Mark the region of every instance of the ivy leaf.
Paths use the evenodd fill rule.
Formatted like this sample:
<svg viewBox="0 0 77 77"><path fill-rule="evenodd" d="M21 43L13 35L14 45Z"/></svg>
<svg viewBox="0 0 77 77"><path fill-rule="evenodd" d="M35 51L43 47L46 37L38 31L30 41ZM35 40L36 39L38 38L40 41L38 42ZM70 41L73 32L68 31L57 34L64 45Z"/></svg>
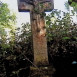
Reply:
<svg viewBox="0 0 77 77"><path fill-rule="evenodd" d="M64 37L61 39L65 40L70 39L70 37Z"/></svg>
<svg viewBox="0 0 77 77"><path fill-rule="evenodd" d="M49 25L52 23L50 21L46 21L46 24Z"/></svg>

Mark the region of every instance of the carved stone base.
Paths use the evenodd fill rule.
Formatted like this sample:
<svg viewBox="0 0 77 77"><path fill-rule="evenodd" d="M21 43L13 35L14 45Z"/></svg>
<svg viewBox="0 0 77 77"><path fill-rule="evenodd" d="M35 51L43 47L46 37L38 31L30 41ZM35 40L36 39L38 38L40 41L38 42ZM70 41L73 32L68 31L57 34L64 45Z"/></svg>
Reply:
<svg viewBox="0 0 77 77"><path fill-rule="evenodd" d="M43 66L45 67L30 67L30 77L54 77L52 75L54 74L55 70L54 68L50 66L45 66L47 67Z"/></svg>

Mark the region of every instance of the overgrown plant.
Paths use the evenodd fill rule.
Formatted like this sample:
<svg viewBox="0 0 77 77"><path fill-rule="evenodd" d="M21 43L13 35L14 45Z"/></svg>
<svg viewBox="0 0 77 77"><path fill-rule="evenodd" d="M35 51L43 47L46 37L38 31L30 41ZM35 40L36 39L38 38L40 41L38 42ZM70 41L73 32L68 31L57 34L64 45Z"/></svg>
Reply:
<svg viewBox="0 0 77 77"><path fill-rule="evenodd" d="M51 11L53 12L47 16L46 17L46 22L47 26L46 24L47 29L47 33L48 41L51 40L55 39L56 40L60 39L59 40L67 39L71 39L72 37L75 38L76 34L77 27L75 23L74 23L72 18L69 13L66 13L62 11L62 12L57 10L53 10L55 11ZM62 15L64 16L61 16ZM75 34L74 35L74 33L75 33ZM50 39L50 37L51 37L51 38Z"/></svg>
<svg viewBox="0 0 77 77"><path fill-rule="evenodd" d="M10 48L12 48L8 42L11 42L9 41L13 42L15 35L14 37L15 33L14 35L15 28L14 27L15 23L16 19L15 21L16 17L15 14L11 13L9 9L8 10L8 5L4 3L3 4L0 0L0 77L5 77L6 76L6 72L5 69L6 71L4 63L5 57L8 56L6 55L10 53L10 50L13 50ZM9 48L9 52L8 50ZM10 31L7 31L8 30ZM10 36L10 37L9 38L9 36ZM12 45L12 44L11 43L11 45Z"/></svg>
<svg viewBox="0 0 77 77"><path fill-rule="evenodd" d="M73 54L71 53L75 54L77 49L76 50L77 46L77 24L73 22L73 20L70 14L71 13L66 12L68 13L62 12L64 11L53 10L52 13L47 16L46 15L46 20L47 34L48 47L48 51L51 56L53 55L57 56L55 55L59 55L59 57L61 53L62 56L66 56L64 55L67 54L69 51L69 54ZM69 49L71 46L71 52L70 49L68 51L68 47ZM73 51L74 50L76 51Z"/></svg>
<svg viewBox="0 0 77 77"><path fill-rule="evenodd" d="M10 40L12 41L14 38L15 26L14 26L16 21L16 17L14 13L11 13L9 9L8 10L8 5L4 3L0 2L0 37L1 45L5 48L9 47L8 46L7 41ZM7 37L10 36L9 38ZM8 30L8 31L7 32L7 30Z"/></svg>

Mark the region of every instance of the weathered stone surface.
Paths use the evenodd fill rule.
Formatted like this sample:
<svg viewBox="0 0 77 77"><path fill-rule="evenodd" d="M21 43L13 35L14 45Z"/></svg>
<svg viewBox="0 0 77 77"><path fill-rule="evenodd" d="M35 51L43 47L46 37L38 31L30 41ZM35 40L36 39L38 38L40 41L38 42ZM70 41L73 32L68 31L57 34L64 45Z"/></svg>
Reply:
<svg viewBox="0 0 77 77"><path fill-rule="evenodd" d="M33 7L33 6L25 2L23 1L25 0L20 0L22 1L18 0L18 8L19 12L27 11L31 11Z"/></svg>
<svg viewBox="0 0 77 77"><path fill-rule="evenodd" d="M34 67L30 67L31 71L30 73L30 77L52 77L53 73L54 75L55 69L54 68L50 66L45 66L47 67L43 66L45 67L40 67L38 68Z"/></svg>
<svg viewBox="0 0 77 77"><path fill-rule="evenodd" d="M33 6L36 6L36 8L39 7L39 11L43 10L44 11L51 11L54 7L54 1L52 0L33 0L35 1L31 0L18 0L18 7L19 11L31 11Z"/></svg>
<svg viewBox="0 0 77 77"><path fill-rule="evenodd" d="M47 44L46 39L46 34L45 23L44 18L41 18L40 14L33 13L32 15L31 13L32 17L31 15L32 19L31 17L32 30L33 38L33 42L34 56L34 64L39 65L47 65L48 63L48 57L47 50L47 46L46 42Z"/></svg>

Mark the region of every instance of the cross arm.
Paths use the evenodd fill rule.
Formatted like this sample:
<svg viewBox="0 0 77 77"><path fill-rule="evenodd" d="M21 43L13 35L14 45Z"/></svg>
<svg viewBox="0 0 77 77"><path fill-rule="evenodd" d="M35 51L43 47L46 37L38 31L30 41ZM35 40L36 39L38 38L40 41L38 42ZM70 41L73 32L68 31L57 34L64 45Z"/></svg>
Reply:
<svg viewBox="0 0 77 77"><path fill-rule="evenodd" d="M18 2L18 8L19 12L22 12L27 11L25 12L30 11L31 11L33 6L32 5L32 0L17 0ZM30 2L29 3L29 1L30 1Z"/></svg>
<svg viewBox="0 0 77 77"><path fill-rule="evenodd" d="M21 12L26 11L32 11L33 6L35 6L35 9L37 9L41 12L42 11L52 11L50 10L54 9L54 0L18 0L18 9L20 12L23 11Z"/></svg>

